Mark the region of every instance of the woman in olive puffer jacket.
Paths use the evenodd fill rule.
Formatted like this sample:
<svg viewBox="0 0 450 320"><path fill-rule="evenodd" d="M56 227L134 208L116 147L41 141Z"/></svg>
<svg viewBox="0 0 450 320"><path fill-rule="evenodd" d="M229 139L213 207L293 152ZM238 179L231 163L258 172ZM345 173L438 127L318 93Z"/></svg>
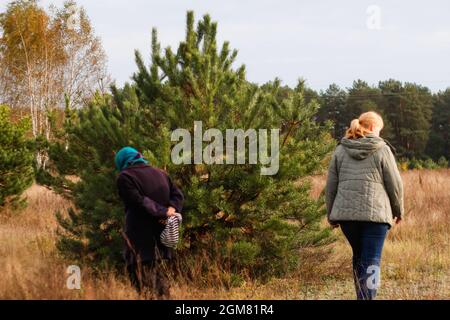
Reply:
<svg viewBox="0 0 450 320"><path fill-rule="evenodd" d="M361 114L358 119L354 119L344 138L340 142L333 155L330 163L326 188L326 203L329 223L334 227L340 226L352 248L353 254L353 269L357 299L374 299L380 282L380 262L383 245L388 231L394 223L399 223L403 216L403 185L390 144L378 136L383 127L383 121L380 115L372 111Z"/></svg>

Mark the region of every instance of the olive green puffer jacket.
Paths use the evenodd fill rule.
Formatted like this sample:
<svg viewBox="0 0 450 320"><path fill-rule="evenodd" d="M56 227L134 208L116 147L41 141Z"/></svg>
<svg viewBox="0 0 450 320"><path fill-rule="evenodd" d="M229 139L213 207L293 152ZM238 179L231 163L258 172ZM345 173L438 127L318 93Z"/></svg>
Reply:
<svg viewBox="0 0 450 320"><path fill-rule="evenodd" d="M351 139L343 138L333 154L329 168L326 187L326 203L329 222L334 223L341 221L364 221L386 223L392 225L394 217L402 217L404 211L403 202L403 186L400 174L397 167L394 155L390 147L383 139L372 134L368 134L365 138Z"/></svg>

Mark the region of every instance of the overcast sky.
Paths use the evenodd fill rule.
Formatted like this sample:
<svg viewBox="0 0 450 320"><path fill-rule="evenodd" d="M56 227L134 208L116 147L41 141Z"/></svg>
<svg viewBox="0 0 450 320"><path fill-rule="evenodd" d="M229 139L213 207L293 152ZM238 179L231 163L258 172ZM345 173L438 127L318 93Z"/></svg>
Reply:
<svg viewBox="0 0 450 320"><path fill-rule="evenodd" d="M152 27L157 27L162 46L175 46L184 37L186 10L194 10L197 19L207 12L218 22L218 36L220 41L228 40L233 48L239 49L238 62L246 64L248 80L261 83L280 77L285 84L294 85L299 77L305 78L309 86L317 90L324 89L334 82L343 87L351 86L353 80L360 78L372 84L391 78L423 84L436 91L450 87L450 0L411 1L351 0L346 1L242 0L89 0L76 1L86 9L97 34L101 38L108 57L109 72L119 85L129 80L131 75L136 70L134 62L134 49L139 49L147 59L150 53L150 35ZM64 0L40 0L41 4L47 7L51 2L60 7ZM4 9L8 1L0 0L0 10Z"/></svg>

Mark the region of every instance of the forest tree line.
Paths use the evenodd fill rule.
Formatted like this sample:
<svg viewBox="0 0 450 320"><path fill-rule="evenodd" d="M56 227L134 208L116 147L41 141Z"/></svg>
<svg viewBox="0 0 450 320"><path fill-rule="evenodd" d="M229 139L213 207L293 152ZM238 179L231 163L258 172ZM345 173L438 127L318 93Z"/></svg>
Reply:
<svg viewBox="0 0 450 320"><path fill-rule="evenodd" d="M382 115L385 126L381 135L390 142L396 149L398 159L425 159L429 158L437 161L450 158L449 134L450 130L450 87L445 90L434 93L426 87L419 84L390 79L379 82L377 86L371 85L360 79L354 81L351 87L343 88L333 83L326 90L316 91L309 88L306 92L306 97L318 101L319 109L315 119L322 123L331 120L333 127L331 134L338 141L343 137L351 121L356 118L362 113L370 110L374 110ZM292 90L288 87L284 87L285 91Z"/></svg>

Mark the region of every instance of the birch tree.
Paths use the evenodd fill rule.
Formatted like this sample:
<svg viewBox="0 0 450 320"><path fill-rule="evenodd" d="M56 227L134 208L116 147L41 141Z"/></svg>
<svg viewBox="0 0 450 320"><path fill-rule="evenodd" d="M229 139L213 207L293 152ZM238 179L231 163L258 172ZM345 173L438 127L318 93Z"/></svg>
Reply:
<svg viewBox="0 0 450 320"><path fill-rule="evenodd" d="M39 6L36 0L20 0L9 3L5 13L0 15L0 76L1 83L0 88L1 100L13 107L28 107L31 118L33 137L41 137L47 140L51 139L49 112L58 107L64 107L66 101L70 101L72 106L80 106L93 95L96 90L104 91L109 81L106 70L106 58L99 39L95 36L89 20L84 10L77 7L74 1L67 1L61 9L50 8L49 13ZM47 157L45 151L37 151L36 158L37 169L45 168Z"/></svg>
<svg viewBox="0 0 450 320"><path fill-rule="evenodd" d="M84 8L78 7L74 1L66 1L62 9L56 9L55 22L61 34L63 47L67 59L64 70L63 79L64 92L67 96L71 107L79 107L87 103L94 95L98 91L105 93L108 88L111 81L107 71L106 61L107 61L100 39L95 36L90 20Z"/></svg>
<svg viewBox="0 0 450 320"><path fill-rule="evenodd" d="M13 106L27 106L30 111L33 137L43 136L48 139L50 138L50 131L47 111L58 103L58 92L61 92L62 75L61 71L66 61L66 57L62 47L62 43L57 30L51 19L44 10L38 7L36 1L16 1L9 5L6 13L2 15L0 21L3 33L1 38L2 64L3 72L6 76L8 95L11 101L7 101ZM36 156L37 167L45 166L45 155L39 151Z"/></svg>

